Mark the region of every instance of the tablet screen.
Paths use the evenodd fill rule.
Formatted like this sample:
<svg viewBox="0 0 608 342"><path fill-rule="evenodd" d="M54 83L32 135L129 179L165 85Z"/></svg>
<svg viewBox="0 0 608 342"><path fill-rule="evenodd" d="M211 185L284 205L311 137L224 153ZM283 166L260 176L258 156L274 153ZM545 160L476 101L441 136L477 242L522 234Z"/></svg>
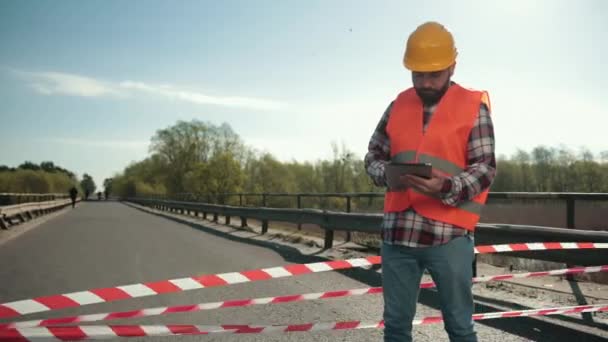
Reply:
<svg viewBox="0 0 608 342"><path fill-rule="evenodd" d="M404 188L400 180L400 176L410 174L418 176L423 178L430 179L432 176L432 165L428 163L393 163L391 162L386 164L385 171L388 186L392 189L402 189Z"/></svg>

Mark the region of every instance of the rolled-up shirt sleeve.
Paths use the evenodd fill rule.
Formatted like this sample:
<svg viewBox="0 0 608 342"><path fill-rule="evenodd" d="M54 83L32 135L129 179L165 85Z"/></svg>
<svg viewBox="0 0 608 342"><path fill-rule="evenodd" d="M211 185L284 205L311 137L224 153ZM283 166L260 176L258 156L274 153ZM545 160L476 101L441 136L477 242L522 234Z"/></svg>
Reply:
<svg viewBox="0 0 608 342"><path fill-rule="evenodd" d="M386 162L390 159L390 141L386 132L386 127L393 103L391 103L385 111L374 132L373 133L368 145L368 151L365 156L364 163L367 173L376 186L386 186L385 167Z"/></svg>

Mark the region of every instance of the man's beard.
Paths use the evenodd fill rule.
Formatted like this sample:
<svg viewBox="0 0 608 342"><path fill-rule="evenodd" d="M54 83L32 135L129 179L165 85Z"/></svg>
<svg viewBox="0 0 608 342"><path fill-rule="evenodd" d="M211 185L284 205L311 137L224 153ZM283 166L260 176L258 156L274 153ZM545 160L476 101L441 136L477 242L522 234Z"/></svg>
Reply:
<svg viewBox="0 0 608 342"><path fill-rule="evenodd" d="M439 102L442 97L447 91L450 84L450 80L448 80L442 88L438 90L431 89L425 88L414 88L417 94L425 106L426 105L433 105Z"/></svg>

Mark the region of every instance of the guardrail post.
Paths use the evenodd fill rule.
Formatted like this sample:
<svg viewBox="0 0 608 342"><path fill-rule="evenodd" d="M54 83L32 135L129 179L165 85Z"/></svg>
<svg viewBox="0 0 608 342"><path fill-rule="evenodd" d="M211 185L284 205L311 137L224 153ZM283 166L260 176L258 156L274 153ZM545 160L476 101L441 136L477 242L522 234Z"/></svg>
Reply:
<svg viewBox="0 0 608 342"><path fill-rule="evenodd" d="M474 256L472 264L472 271L473 277L477 277L477 254L474 254Z"/></svg>
<svg viewBox="0 0 608 342"><path fill-rule="evenodd" d="M218 222L218 214L219 213L215 212L213 214L213 222Z"/></svg>
<svg viewBox="0 0 608 342"><path fill-rule="evenodd" d="M575 227L575 201L573 197L567 197L566 202L567 212L566 219L567 223L567 228L572 229L576 228ZM565 278L569 281L574 281L574 276L571 274L567 274ZM568 269L575 266L571 264L567 264Z"/></svg>
<svg viewBox="0 0 608 342"><path fill-rule="evenodd" d="M225 224L228 225L229 225L231 221L231 217L228 215L226 216L225 217Z"/></svg>
<svg viewBox="0 0 608 342"><path fill-rule="evenodd" d="M0 218L0 228L4 230L8 230L8 226L3 217L1 215Z"/></svg>
<svg viewBox="0 0 608 342"><path fill-rule="evenodd" d="M329 249L333 247L334 232L335 231L330 229L324 228L325 229L324 246L325 249Z"/></svg>
<svg viewBox="0 0 608 342"><path fill-rule="evenodd" d="M299 193L297 196L297 208L300 209L301 209L302 205L301 204L301 196ZM302 224L300 223L298 223L298 230L301 230L302 228Z"/></svg>
<svg viewBox="0 0 608 342"><path fill-rule="evenodd" d="M568 196L566 200L567 210L567 228L571 229L575 229L575 198ZM588 304L586 299L582 293L572 274L567 274L566 279L569 283L575 295L578 305L586 305ZM593 318L591 313L582 313L582 317L585 321L590 322L594 322ZM570 268L577 266L572 264L567 263L565 267Z"/></svg>
<svg viewBox="0 0 608 342"><path fill-rule="evenodd" d="M574 198L568 196L567 201L567 227L571 229L575 228L575 202Z"/></svg>
<svg viewBox="0 0 608 342"><path fill-rule="evenodd" d="M346 212L349 213L351 212L351 196L346 195ZM352 237L351 236L351 231L347 231L346 234L346 242L350 242Z"/></svg>
<svg viewBox="0 0 608 342"><path fill-rule="evenodd" d="M268 220L262 220L262 234L264 234L268 233ZM268 203L265 192L263 195L262 193L262 207L264 207L268 206Z"/></svg>
<svg viewBox="0 0 608 342"><path fill-rule="evenodd" d="M240 217L241 221L241 227L243 228L248 226L247 222L247 218L245 217Z"/></svg>

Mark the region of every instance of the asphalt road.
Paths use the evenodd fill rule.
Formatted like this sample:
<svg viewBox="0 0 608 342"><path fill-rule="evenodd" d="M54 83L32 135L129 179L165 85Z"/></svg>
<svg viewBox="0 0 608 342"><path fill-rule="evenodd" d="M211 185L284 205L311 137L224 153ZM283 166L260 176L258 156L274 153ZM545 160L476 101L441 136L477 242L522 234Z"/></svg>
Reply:
<svg viewBox="0 0 608 342"><path fill-rule="evenodd" d="M210 228L187 225L165 217L151 214L117 202L84 202L76 208L47 222L0 246L0 303L46 295L197 275L236 271L324 260L317 256L303 254L295 248L231 237ZM338 271L221 287L95 305L27 316L27 319L186 304L357 288L381 285L379 274L370 270ZM359 320L372 321L380 320L382 315L382 302L380 294L365 296L275 305L261 305L243 308L234 308L115 321L100 322L95 324L284 324ZM530 318L513 318L478 322L477 329L480 341L604 341L600 337ZM230 335L159 337L146 339L159 341L382 341L382 331L373 329L351 331L294 333L275 335ZM415 327L415 341L448 341L441 324ZM436 295L431 291L422 291L417 313L419 317L438 314ZM478 304L477 311L496 311L490 307Z"/></svg>

